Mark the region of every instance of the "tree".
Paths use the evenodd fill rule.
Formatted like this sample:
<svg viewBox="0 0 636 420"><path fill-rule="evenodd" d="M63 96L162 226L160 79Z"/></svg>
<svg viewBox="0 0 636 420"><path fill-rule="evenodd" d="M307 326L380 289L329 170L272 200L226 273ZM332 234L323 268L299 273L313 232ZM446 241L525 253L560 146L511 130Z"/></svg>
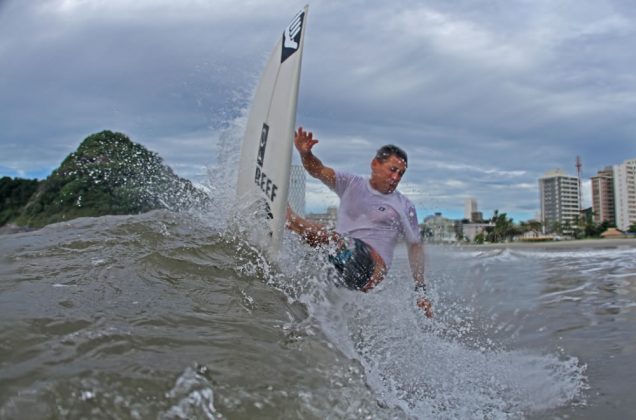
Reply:
<svg viewBox="0 0 636 420"><path fill-rule="evenodd" d="M0 226L1 226L15 219L20 213L22 209L37 190L40 181L33 179L33 180L5 177L0 178Z"/></svg>
<svg viewBox="0 0 636 420"><path fill-rule="evenodd" d="M487 228L487 234L486 239L490 242L501 242L512 239L519 231L514 225L512 218L508 218L506 213L499 214L499 210L495 210L491 222L495 226Z"/></svg>
<svg viewBox="0 0 636 420"><path fill-rule="evenodd" d="M610 227L614 227L611 223L607 221L603 221L602 223L598 224L591 222L586 224L584 230L585 236L591 238L597 238Z"/></svg>
<svg viewBox="0 0 636 420"><path fill-rule="evenodd" d="M529 230L536 233L538 235L540 232L541 234L542 228L543 226L541 222L536 220L531 220L527 222L528 224Z"/></svg>
<svg viewBox="0 0 636 420"><path fill-rule="evenodd" d="M554 221L550 224L550 228L549 231L553 233L559 234L563 234L564 230L564 226L563 225L560 221L556 220L558 221Z"/></svg>
<svg viewBox="0 0 636 420"><path fill-rule="evenodd" d="M523 234L531 232L536 236L537 236L541 233L542 223L538 221L534 220L530 220L525 222L521 221L519 224L519 230L521 234Z"/></svg>

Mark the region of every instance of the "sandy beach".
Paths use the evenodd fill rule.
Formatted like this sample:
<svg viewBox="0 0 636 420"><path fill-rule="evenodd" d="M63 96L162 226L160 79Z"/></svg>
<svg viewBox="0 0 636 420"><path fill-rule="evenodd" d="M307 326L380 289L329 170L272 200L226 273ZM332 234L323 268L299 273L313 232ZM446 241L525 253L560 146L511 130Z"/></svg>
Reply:
<svg viewBox="0 0 636 420"><path fill-rule="evenodd" d="M479 249L521 248L564 249L579 249L583 248L606 249L629 247L636 247L636 238L607 238L603 239L593 239L571 240L536 242L514 242L490 244L465 244L459 245L463 247Z"/></svg>

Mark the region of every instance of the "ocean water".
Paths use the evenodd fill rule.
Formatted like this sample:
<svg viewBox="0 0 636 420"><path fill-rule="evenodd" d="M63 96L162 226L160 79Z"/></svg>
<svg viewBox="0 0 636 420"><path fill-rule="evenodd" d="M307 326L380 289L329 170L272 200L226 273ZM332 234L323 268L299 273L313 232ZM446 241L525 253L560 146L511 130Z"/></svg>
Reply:
<svg viewBox="0 0 636 420"><path fill-rule="evenodd" d="M417 309L404 246L399 246L390 275L376 290L366 294L336 287L324 254L310 249L291 234L286 235L279 261L271 264L249 243L265 229L248 214L236 214L233 196L236 174L226 169L236 167L239 124L230 126L219 144L220 167L211 169L206 187L212 199L208 208L176 212L157 211L141 215L77 219L30 232L0 235L0 419L300 419L567 419L630 418L636 410L632 397L636 374L636 241L601 242L553 247L427 247L427 274L436 317L430 321Z"/></svg>
<svg viewBox="0 0 636 420"><path fill-rule="evenodd" d="M230 418L414 418L435 419L578 418L629 418L636 409L632 398L636 365L636 247L633 243L567 248L465 248L428 246L427 273L437 316L427 320L415 306L405 249L399 246L391 274L375 292L364 294L335 287L324 259L288 235L279 264L271 265L243 239L248 227L236 228L219 217L219 212L203 213L158 211L142 215L79 219L30 232L0 236L0 419L47 418Z"/></svg>

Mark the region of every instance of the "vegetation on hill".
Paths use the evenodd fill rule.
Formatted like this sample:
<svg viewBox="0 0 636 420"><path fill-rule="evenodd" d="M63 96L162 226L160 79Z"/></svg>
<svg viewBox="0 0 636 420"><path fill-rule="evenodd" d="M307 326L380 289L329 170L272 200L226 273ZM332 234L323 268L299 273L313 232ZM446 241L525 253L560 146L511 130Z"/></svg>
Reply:
<svg viewBox="0 0 636 420"><path fill-rule="evenodd" d="M22 180L2 181L8 185L19 185L12 189L0 190L2 203L0 224L11 222L21 226L38 227L51 223L87 216L134 214L160 208L181 209L206 200L206 195L198 190L188 181L177 176L157 154L132 141L123 134L103 130L86 138L74 153L70 154L46 180L41 182Z"/></svg>
<svg viewBox="0 0 636 420"><path fill-rule="evenodd" d="M13 179L9 177L2 177L0 180L0 226L1 226L13 220L19 216L23 208L37 189L40 182L37 180L19 179L17 178Z"/></svg>

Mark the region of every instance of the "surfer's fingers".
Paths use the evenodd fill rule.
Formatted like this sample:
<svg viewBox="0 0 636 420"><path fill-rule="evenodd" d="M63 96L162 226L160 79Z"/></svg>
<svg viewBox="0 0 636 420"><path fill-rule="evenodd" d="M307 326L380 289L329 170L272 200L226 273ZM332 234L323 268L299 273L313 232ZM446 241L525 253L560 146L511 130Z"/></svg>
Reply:
<svg viewBox="0 0 636 420"><path fill-rule="evenodd" d="M310 149L316 144L319 142L318 140L313 138L313 133L309 132L308 132L303 135L304 136L299 137L300 141L309 149Z"/></svg>
<svg viewBox="0 0 636 420"><path fill-rule="evenodd" d="M304 131L302 127L299 127L295 134L295 136L297 139L301 139L306 138L308 133L305 131Z"/></svg>
<svg viewBox="0 0 636 420"><path fill-rule="evenodd" d="M417 301L417 306L418 306L426 311L428 315L428 312L431 312L432 306L432 304L430 300L429 300L425 297L419 297Z"/></svg>
<svg viewBox="0 0 636 420"><path fill-rule="evenodd" d="M299 127L298 131L296 133L296 138L299 140L307 142L307 141L311 142L314 141L313 137L313 133L310 131L303 131L302 127Z"/></svg>
<svg viewBox="0 0 636 420"><path fill-rule="evenodd" d="M433 316L432 305L430 301L427 301L427 303L424 307L423 305L423 309L427 318L432 318Z"/></svg>

